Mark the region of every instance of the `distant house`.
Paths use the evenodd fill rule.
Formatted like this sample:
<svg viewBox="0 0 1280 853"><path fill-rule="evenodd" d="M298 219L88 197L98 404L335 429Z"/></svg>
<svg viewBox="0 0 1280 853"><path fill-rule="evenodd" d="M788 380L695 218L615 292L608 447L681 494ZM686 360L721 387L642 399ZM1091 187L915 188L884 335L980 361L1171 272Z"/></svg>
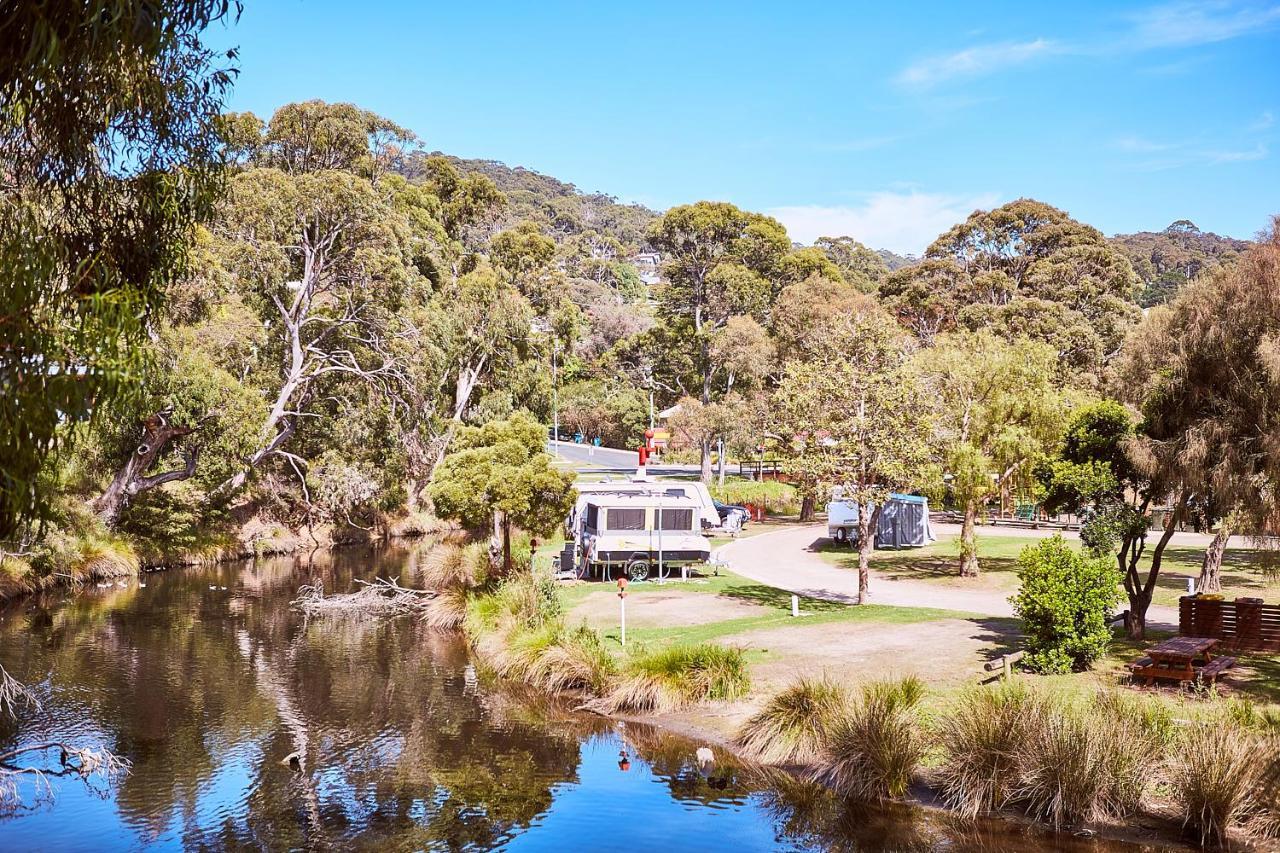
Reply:
<svg viewBox="0 0 1280 853"><path fill-rule="evenodd" d="M647 285L657 284L660 278L661 255L656 252L642 252L632 257L631 262L636 268L642 281Z"/></svg>

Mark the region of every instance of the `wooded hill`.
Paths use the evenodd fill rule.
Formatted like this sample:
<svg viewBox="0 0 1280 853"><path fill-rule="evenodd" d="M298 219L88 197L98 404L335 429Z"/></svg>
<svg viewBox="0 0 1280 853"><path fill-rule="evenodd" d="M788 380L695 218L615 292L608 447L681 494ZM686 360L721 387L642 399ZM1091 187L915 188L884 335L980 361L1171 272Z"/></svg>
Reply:
<svg viewBox="0 0 1280 853"><path fill-rule="evenodd" d="M1160 232L1141 232L1117 235L1111 239L1129 258L1144 287L1139 297L1139 304L1146 307L1167 302L1189 281L1202 273L1233 261L1250 246L1252 242L1201 231L1190 220L1177 220Z"/></svg>

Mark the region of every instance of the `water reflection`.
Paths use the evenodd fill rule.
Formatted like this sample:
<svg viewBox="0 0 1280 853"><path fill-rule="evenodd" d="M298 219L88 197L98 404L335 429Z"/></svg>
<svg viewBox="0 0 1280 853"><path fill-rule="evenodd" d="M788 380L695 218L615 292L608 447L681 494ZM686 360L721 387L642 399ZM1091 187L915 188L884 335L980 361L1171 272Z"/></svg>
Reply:
<svg viewBox="0 0 1280 853"><path fill-rule="evenodd" d="M459 641L410 622L304 622L287 606L299 585L322 580L328 590L349 588L354 578L378 574L412 582L415 552L395 549L265 561L148 575L141 584L90 590L76 599L36 598L0 614L0 661L18 678L40 685L44 708L0 729L0 747L52 737L104 744L133 763L133 773L104 799L71 782L58 786L55 805L0 821L0 847L6 849L225 848L530 849L896 849L1019 850L1050 845L1066 850L1104 849L1068 838L1031 837L1006 825L960 827L910 809L851 810L807 785L729 764L698 765L689 742L651 729L573 713L560 701L484 682Z"/></svg>

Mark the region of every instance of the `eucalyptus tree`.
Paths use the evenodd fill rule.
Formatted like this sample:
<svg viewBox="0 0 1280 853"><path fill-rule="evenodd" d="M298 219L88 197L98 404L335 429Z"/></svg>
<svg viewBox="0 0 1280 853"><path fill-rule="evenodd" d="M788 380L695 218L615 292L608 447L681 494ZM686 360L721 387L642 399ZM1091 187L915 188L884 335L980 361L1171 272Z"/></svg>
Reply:
<svg viewBox="0 0 1280 853"><path fill-rule="evenodd" d="M879 289L889 308L926 342L951 329L991 329L1008 337L1027 337L1048 343L1055 349L1065 371L1098 383L1104 365L1116 354L1129 328L1141 317L1135 301L1140 283L1127 258L1093 228L1076 221L1061 210L1031 199L1020 199L989 211L978 211L934 240L922 262L890 274Z"/></svg>
<svg viewBox="0 0 1280 853"><path fill-rule="evenodd" d="M1275 536L1280 506L1280 369L1280 238L1275 221L1270 231L1234 265L1186 285L1168 305L1155 307L1127 342L1115 373L1115 391L1137 407L1143 416L1130 454L1134 467L1149 480L1149 500L1172 499L1172 511L1144 575L1131 565L1126 580L1136 634L1140 636L1160 568L1160 558L1176 524L1193 499L1212 502L1228 516L1215 544L1209 548L1201 575L1209 589L1216 585L1230 520L1259 535Z"/></svg>
<svg viewBox="0 0 1280 853"><path fill-rule="evenodd" d="M201 44L200 34L210 23L237 14L240 6L227 0L157 0L145 9L131 0L93 0L81 3L9 3L0 17L0 283L0 469L0 540L11 538L28 521L46 514L50 494L35 488L35 479L49 453L73 440L100 407L135 390L142 365L141 346L162 305L166 288L183 273L193 224L208 217L220 189L221 141L215 121L232 76L233 53L217 54Z"/></svg>
<svg viewBox="0 0 1280 853"><path fill-rule="evenodd" d="M273 165L249 167L232 177L228 196L214 229L232 285L269 333L253 371L268 402L255 445L240 468L217 487L217 494L232 494L245 485L251 472L269 460L280 460L304 483L307 461L287 448L302 419L320 416L315 406L345 381L370 386L391 401L401 401L409 378L394 341L407 332L399 311L426 283L414 261L420 247L414 236L418 221L398 205L391 188L375 183L377 152L370 140L392 125L348 106L311 103L283 107L267 126L260 160Z"/></svg>
<svg viewBox="0 0 1280 853"><path fill-rule="evenodd" d="M704 406L712 402L716 394L715 377L719 368L712 353L713 334L736 315L764 315L776 290L770 277L776 275L777 265L791 251L785 230L775 219L743 211L728 203L705 201L672 208L651 226L648 240L665 255L664 274L667 280L661 298L664 320L669 323L691 322L691 333L686 346L697 373L700 387L693 393ZM711 443L709 438L700 445L701 478L709 483L711 476L710 454Z"/></svg>
<svg viewBox="0 0 1280 853"><path fill-rule="evenodd" d="M869 562L879 515L892 492L919 488L931 457L932 411L924 386L917 380L911 360L913 341L877 311L850 315L826 327L815 358L788 362L774 399L774 408L785 431L798 443L802 466L829 484L841 487L844 497L858 502L859 580L858 604L866 603L869 595Z"/></svg>
<svg viewBox="0 0 1280 853"><path fill-rule="evenodd" d="M964 512L961 536L960 575L970 577L979 573L974 526L984 501L1016 482L1029 482L1036 467L1056 449L1069 418L1071 398L1056 383L1057 355L1049 345L1025 339L1005 340L988 331L946 334L931 348L922 352L918 364L929 375L937 410L935 442L951 480L950 485Z"/></svg>
<svg viewBox="0 0 1280 853"><path fill-rule="evenodd" d="M821 237L813 243L818 249L822 250L841 272L843 280L865 293L873 293L889 274L889 268L881 256L860 242L848 236Z"/></svg>

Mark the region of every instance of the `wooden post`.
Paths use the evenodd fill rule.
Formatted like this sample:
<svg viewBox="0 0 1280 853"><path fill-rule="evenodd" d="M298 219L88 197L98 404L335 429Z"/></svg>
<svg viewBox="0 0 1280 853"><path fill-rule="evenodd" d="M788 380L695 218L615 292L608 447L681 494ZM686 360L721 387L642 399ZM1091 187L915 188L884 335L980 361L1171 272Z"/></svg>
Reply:
<svg viewBox="0 0 1280 853"><path fill-rule="evenodd" d="M625 648L626 639L625 602L627 593L626 588L630 580L625 575L617 578L618 594L620 602L620 633L621 645Z"/></svg>
<svg viewBox="0 0 1280 853"><path fill-rule="evenodd" d="M1012 665L1025 657L1025 651L1017 651L1007 655L1004 655L997 659L984 664L984 670L987 672L994 672L998 670L1001 672L1000 679L1006 682L1010 680L1013 674Z"/></svg>

